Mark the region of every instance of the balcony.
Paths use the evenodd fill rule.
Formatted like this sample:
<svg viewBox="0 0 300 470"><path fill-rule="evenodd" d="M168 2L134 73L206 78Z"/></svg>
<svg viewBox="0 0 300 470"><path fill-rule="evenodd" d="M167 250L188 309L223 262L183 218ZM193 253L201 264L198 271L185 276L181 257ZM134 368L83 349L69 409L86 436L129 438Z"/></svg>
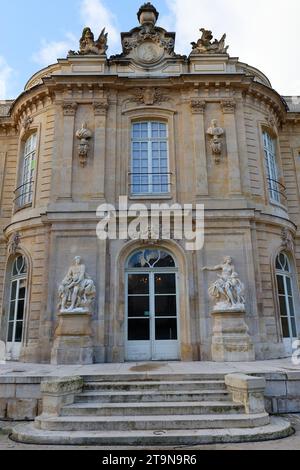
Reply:
<svg viewBox="0 0 300 470"><path fill-rule="evenodd" d="M20 186L14 191L15 197L14 202L14 206L15 212L32 205L33 193L33 180L32 180L25 183Z"/></svg>

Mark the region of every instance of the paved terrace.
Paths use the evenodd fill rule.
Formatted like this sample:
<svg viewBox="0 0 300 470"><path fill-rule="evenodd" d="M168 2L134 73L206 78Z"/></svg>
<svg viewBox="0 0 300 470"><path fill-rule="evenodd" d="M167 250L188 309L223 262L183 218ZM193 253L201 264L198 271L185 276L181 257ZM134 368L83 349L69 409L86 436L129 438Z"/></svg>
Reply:
<svg viewBox="0 0 300 470"><path fill-rule="evenodd" d="M0 382L2 377L38 377L43 378L50 377L73 376L82 376L105 375L110 376L145 373L146 374L166 374L227 374L233 373L260 374L285 374L292 379L300 376L300 365L294 365L290 357L286 359L263 361L259 361L247 363L224 363L202 362L162 362L140 363L106 364L97 364L85 366L61 365L60 366L45 364L31 364L8 362L5 364L0 364Z"/></svg>

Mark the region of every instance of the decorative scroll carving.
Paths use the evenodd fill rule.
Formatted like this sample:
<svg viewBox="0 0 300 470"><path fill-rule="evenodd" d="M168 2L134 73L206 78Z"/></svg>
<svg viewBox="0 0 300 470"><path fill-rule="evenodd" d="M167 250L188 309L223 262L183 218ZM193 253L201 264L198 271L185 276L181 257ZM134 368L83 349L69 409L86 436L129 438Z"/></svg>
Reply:
<svg viewBox="0 0 300 470"><path fill-rule="evenodd" d="M105 27L101 32L99 38L95 41L94 35L90 28L87 27L83 29L82 36L80 40L80 48L78 52L73 51L69 51L69 56L80 55L105 55L108 48L107 42L108 38L108 33L105 32Z"/></svg>
<svg viewBox="0 0 300 470"><path fill-rule="evenodd" d="M20 234L19 232L15 232L11 237L8 244L8 251L9 255L16 255L17 252L20 244L21 238Z"/></svg>
<svg viewBox="0 0 300 470"><path fill-rule="evenodd" d="M210 136L210 144L215 160L216 163L220 163L222 152L222 136L223 138L225 132L224 129L218 126L218 122L215 118L211 123L213 125L207 130L207 134Z"/></svg>
<svg viewBox="0 0 300 470"><path fill-rule="evenodd" d="M136 97L132 98L132 101L149 106L155 104L160 104L165 101L167 101L171 98L166 95L164 95L163 90L160 88L146 87L148 88L137 88L135 91L135 96Z"/></svg>
<svg viewBox="0 0 300 470"><path fill-rule="evenodd" d="M214 267L204 267L202 271L210 271L214 272L221 271L221 275L218 275L218 279L209 287L209 295L215 300L216 304L214 308L215 311L227 311L234 310L245 311L245 289L244 285L240 280L233 264L233 261L231 257L225 257L223 263Z"/></svg>
<svg viewBox="0 0 300 470"><path fill-rule="evenodd" d="M191 54L226 54L229 46L225 46L226 35L225 33L219 41L215 39L213 43L213 36L212 31L201 28L200 31L202 34L201 38L196 42L198 43L192 42L191 44L193 49Z"/></svg>
<svg viewBox="0 0 300 470"><path fill-rule="evenodd" d="M81 257L77 256L74 260L72 266L70 267L66 276L59 287L59 307L60 311L81 312L84 310L89 309L96 296L96 290L94 282L86 272L86 267L82 262Z"/></svg>
<svg viewBox="0 0 300 470"><path fill-rule="evenodd" d="M193 113L196 114L203 114L205 111L206 106L206 102L198 99L192 99L191 104L191 108Z"/></svg>
<svg viewBox="0 0 300 470"><path fill-rule="evenodd" d="M292 235L288 229L284 227L281 232L281 239L282 241L281 246L282 248L291 252L294 252L295 249L293 236Z"/></svg>
<svg viewBox="0 0 300 470"><path fill-rule="evenodd" d="M221 103L221 106L224 114L231 114L235 112L236 105L235 101L231 100L226 100Z"/></svg>
<svg viewBox="0 0 300 470"><path fill-rule="evenodd" d="M63 110L65 116L75 116L76 112L78 106L77 103L71 102L66 102L62 104Z"/></svg>
<svg viewBox="0 0 300 470"><path fill-rule="evenodd" d="M87 128L87 124L84 122L82 125L81 129L80 129L76 132L76 136L78 140L80 140L79 146L78 147L80 164L83 168L86 165L88 157L88 153L90 149L89 141L92 137L92 132Z"/></svg>
<svg viewBox="0 0 300 470"><path fill-rule="evenodd" d="M108 101L106 100L100 100L102 101L98 101L93 104L94 112L95 115L98 116L103 115L105 116L109 107Z"/></svg>
<svg viewBox="0 0 300 470"><path fill-rule="evenodd" d="M32 123L33 123L33 118L29 116L25 117L22 123L22 126L25 131L27 131Z"/></svg>

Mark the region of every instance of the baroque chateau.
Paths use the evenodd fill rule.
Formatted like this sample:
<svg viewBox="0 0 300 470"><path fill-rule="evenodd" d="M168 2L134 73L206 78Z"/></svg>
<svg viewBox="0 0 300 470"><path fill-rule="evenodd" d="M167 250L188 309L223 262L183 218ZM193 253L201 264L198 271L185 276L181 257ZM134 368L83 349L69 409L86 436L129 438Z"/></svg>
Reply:
<svg viewBox="0 0 300 470"><path fill-rule="evenodd" d="M88 27L83 31L78 50L37 73L27 82L23 93L13 101L0 101L0 338L5 347L5 361L46 365L106 365L146 362L155 367L156 362L193 363L253 363L253 374L258 361L290 359L300 332L300 306L299 289L300 267L300 98L283 96L273 88L263 72L230 56L226 36L215 39L211 31L202 28L187 56L176 54L175 34L159 27L159 13L153 5L147 3L139 9L137 26L121 35L120 54L108 57L109 37L104 29L98 38ZM185 241L153 234L150 229L148 239L100 239L96 232L99 221L99 206L106 204L116 208L116 220L121 220L120 197L127 197L129 205L204 205L204 245L202 250L187 251ZM269 426L269 416L263 409L265 378L228 377L225 384L237 403L239 390L246 394L248 413L256 413L251 426ZM74 379L67 387L73 397L84 385ZM47 384L41 390L48 398L57 392L56 386ZM44 414L53 412L53 403L44 399ZM262 399L253 409L251 389ZM41 417L37 428L62 431L59 427L47 428ZM275 404L269 395L269 413ZM198 225L194 211L193 227Z"/></svg>

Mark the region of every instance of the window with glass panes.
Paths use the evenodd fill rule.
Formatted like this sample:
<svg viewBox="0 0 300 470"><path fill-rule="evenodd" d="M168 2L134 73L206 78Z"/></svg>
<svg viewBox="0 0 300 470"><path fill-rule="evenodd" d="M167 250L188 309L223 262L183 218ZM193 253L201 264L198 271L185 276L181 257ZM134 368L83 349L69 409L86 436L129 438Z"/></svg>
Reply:
<svg viewBox="0 0 300 470"><path fill-rule="evenodd" d="M138 122L132 124L132 159L131 194L155 194L170 193L169 157L168 159L168 135L167 124L162 122Z"/></svg>
<svg viewBox="0 0 300 470"><path fill-rule="evenodd" d="M33 189L33 184L34 174L36 162L36 154L37 134L32 134L26 141L24 149L23 164L22 183L20 189L19 205L23 206L32 203Z"/></svg>
<svg viewBox="0 0 300 470"><path fill-rule="evenodd" d="M7 339L8 343L22 343L26 298L27 268L26 261L23 256L18 256L15 260L13 265L11 278L10 299Z"/></svg>
<svg viewBox="0 0 300 470"><path fill-rule="evenodd" d="M293 279L290 265L289 261L287 257L283 252L277 257L276 264L276 271L278 294L279 303L283 338L297 338L297 330L295 314L295 309L293 291Z"/></svg>
<svg viewBox="0 0 300 470"><path fill-rule="evenodd" d="M263 132L264 149L266 166L267 169L269 193L271 201L280 202L280 196L278 176L278 171L276 159L276 149L275 142L268 132Z"/></svg>

